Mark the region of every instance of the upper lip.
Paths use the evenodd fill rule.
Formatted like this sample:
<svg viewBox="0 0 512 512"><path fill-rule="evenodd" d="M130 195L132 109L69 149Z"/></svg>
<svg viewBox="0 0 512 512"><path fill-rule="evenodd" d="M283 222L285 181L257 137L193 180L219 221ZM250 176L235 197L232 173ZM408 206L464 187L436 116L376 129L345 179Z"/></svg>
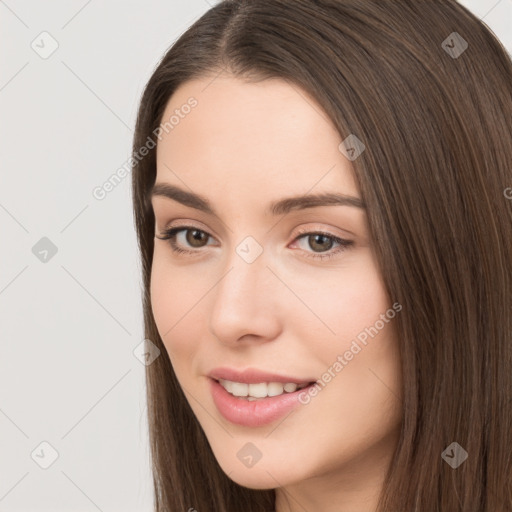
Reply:
<svg viewBox="0 0 512 512"><path fill-rule="evenodd" d="M221 379L235 382L251 384L275 382L286 383L308 384L315 381L315 379L305 379L292 376L288 376L267 372L253 368L248 368L244 370L240 370L226 367L220 367L212 370L208 375L211 379L219 380Z"/></svg>

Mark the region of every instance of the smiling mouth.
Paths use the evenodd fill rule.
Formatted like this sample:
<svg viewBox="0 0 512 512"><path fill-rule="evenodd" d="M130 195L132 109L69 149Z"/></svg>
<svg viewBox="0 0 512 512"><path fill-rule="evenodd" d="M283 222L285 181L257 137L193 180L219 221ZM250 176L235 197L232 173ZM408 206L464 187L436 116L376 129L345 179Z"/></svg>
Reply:
<svg viewBox="0 0 512 512"><path fill-rule="evenodd" d="M232 396L243 400L250 401L262 400L266 398L290 394L310 386L314 382L304 383L285 383L277 382L245 383L231 381L224 379L214 379Z"/></svg>

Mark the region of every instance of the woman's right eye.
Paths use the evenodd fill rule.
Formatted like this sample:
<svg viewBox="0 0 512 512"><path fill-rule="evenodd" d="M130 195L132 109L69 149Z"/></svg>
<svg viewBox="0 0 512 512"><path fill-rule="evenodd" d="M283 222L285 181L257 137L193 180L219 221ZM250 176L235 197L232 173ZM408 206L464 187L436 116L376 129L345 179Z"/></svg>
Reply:
<svg viewBox="0 0 512 512"><path fill-rule="evenodd" d="M204 231L192 226L180 226L178 227L174 227L163 231L162 236L156 237L162 240L167 240L173 252L180 253L194 253L198 251L183 249L182 247L186 241L189 246L198 248L205 247L200 242L212 237ZM179 246L176 240L180 235L181 239Z"/></svg>

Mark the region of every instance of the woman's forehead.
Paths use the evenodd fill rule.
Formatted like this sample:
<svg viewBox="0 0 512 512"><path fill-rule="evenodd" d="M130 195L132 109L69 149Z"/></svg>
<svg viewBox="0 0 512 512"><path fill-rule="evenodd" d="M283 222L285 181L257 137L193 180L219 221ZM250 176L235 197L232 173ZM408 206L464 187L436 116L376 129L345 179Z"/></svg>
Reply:
<svg viewBox="0 0 512 512"><path fill-rule="evenodd" d="M268 186L294 194L305 193L314 187L325 188L356 196L358 192L351 163L340 150L341 137L319 106L295 87L281 80L271 80L255 83L247 83L235 78L217 78L211 83L206 79L188 82L178 89L169 101L162 118L162 124L175 115L175 122L166 133L162 132L157 149L157 179L164 181L173 172L191 183L222 182L226 189L251 190L255 192ZM185 108L191 97L197 104L193 109Z"/></svg>

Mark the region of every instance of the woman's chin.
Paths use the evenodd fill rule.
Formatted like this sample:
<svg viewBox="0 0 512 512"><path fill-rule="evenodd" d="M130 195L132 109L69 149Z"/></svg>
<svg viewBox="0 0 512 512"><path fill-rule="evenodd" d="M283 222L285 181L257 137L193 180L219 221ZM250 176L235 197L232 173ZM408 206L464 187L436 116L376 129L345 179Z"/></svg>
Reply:
<svg viewBox="0 0 512 512"><path fill-rule="evenodd" d="M283 463L282 460L261 459L257 460L253 457L251 461L251 456L244 457L242 453L235 454L235 457L226 457L225 450L217 460L222 470L226 476L239 485L247 488L264 490L292 484L291 483L306 477L306 475L297 475L290 471L290 464Z"/></svg>
<svg viewBox="0 0 512 512"><path fill-rule="evenodd" d="M233 481L239 485L248 488L258 490L264 490L273 489L281 486L288 482L281 481L286 477L283 473L279 472L274 473L268 472L262 468L258 470L255 468L238 468L235 470L231 469L227 472L225 471L226 475Z"/></svg>

